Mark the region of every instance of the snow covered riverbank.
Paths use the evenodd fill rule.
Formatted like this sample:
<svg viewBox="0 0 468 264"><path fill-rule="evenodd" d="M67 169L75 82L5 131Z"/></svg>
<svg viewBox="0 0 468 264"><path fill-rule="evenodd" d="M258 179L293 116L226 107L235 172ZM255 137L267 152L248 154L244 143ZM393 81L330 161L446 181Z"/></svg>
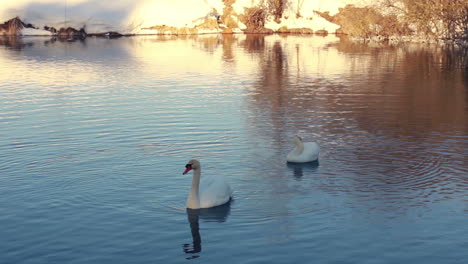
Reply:
<svg viewBox="0 0 468 264"><path fill-rule="evenodd" d="M411 11L413 7L422 4L397 0L386 2L379 0L189 0L117 0L111 1L87 0L4 0L0 9L0 21L7 21L0 25L0 35L56 35L62 38L83 38L89 36L118 37L125 35L150 35L154 34L173 35L190 35L216 33L230 34L235 33L279 33L302 34L348 34L353 39L369 41L412 42L465 42L468 38L468 24L465 19L468 10L461 8L466 0L455 2L442 7L452 11L449 16L442 9L426 7L430 15L420 18L419 10ZM397 8L395 3L406 6ZM13 21L16 16L21 22Z"/></svg>
<svg viewBox="0 0 468 264"><path fill-rule="evenodd" d="M23 29L21 35L48 35L49 32L42 30L44 26L53 27L57 29L71 27L78 29L82 28L91 33L108 32L112 31L124 34L150 34L171 33L180 34L180 32L161 32L154 28L160 26L175 29L197 29L184 31L189 34L212 33L224 32L226 28L230 28L230 32L241 32L247 27L241 20L247 8L258 7L262 1L258 0L192 0L188 1L182 0L165 1L159 0L117 0L111 1L89 0L5 0L0 8L0 21L6 21L15 17L19 17L26 23L30 23L40 30L28 29ZM265 28L275 31L281 28L306 28L313 31L324 30L332 34L340 27L313 13L316 11L336 13L340 7L350 4L360 5L368 2L364 0L304 0L302 1L288 1L280 21L276 21L270 16L266 18ZM216 18L219 26L204 27L206 20ZM221 19L237 22L226 26Z"/></svg>

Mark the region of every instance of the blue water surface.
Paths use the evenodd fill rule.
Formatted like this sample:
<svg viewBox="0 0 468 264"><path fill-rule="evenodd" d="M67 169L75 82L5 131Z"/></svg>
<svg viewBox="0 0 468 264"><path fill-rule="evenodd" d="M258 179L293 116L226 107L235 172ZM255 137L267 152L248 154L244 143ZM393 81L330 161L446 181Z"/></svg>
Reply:
<svg viewBox="0 0 468 264"><path fill-rule="evenodd" d="M424 45L357 44L335 37L301 36L207 35L194 37L171 37L153 36L112 39L89 38L83 41L62 41L40 37L1 39L0 52L0 263L235 263L466 263L468 256L468 83L466 49ZM234 199L230 204L214 210L187 212L185 206L192 176L182 174L185 165L192 157L201 161L203 174L225 176L234 191ZM306 141L316 141L321 147L319 163L304 165L286 164L286 155L293 147L292 139L297 133Z"/></svg>

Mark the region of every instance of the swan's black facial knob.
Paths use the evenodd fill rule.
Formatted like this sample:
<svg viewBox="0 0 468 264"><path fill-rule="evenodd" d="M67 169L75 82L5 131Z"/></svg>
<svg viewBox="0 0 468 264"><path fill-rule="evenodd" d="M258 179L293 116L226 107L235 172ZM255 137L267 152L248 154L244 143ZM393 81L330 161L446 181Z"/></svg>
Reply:
<svg viewBox="0 0 468 264"><path fill-rule="evenodd" d="M183 171L183 175L187 174L191 169L192 171L192 164L186 164L185 168L186 168L184 172Z"/></svg>

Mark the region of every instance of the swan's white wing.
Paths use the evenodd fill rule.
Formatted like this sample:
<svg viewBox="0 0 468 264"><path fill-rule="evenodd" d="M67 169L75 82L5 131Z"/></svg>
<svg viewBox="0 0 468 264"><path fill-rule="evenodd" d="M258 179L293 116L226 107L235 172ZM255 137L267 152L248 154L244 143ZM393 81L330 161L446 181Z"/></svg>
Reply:
<svg viewBox="0 0 468 264"><path fill-rule="evenodd" d="M216 177L202 177L200 185L199 193L200 201L200 208L206 208L221 205L229 201L232 193L230 186L222 176L218 176Z"/></svg>
<svg viewBox="0 0 468 264"><path fill-rule="evenodd" d="M298 163L309 162L314 161L318 159L320 149L317 143L313 142L306 142L308 143L304 143L304 149L302 153L298 154L293 150L288 154L287 159L288 162L300 162Z"/></svg>
<svg viewBox="0 0 468 264"><path fill-rule="evenodd" d="M319 155L320 149L317 143L313 142L309 142L304 144L304 152L307 160L314 161L318 159Z"/></svg>

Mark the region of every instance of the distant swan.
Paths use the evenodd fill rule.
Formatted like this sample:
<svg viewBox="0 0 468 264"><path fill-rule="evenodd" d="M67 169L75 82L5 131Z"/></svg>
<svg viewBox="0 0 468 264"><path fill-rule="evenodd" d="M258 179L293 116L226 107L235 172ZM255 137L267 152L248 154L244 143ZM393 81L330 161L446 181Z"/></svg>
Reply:
<svg viewBox="0 0 468 264"><path fill-rule="evenodd" d="M231 189L229 185L222 176L212 177L202 177L200 182L201 170L200 162L196 160L192 159L188 163L184 172L183 171L183 175L187 174L191 170L193 170L193 174L192 183L189 195L186 203L186 207L190 209L194 209L207 208L213 207L224 204L230 201L232 194Z"/></svg>
<svg viewBox="0 0 468 264"><path fill-rule="evenodd" d="M309 142L303 143L301 137L297 136L295 136L294 141L295 147L287 156L287 162L300 163L310 162L318 160L319 154L320 149L317 143L313 142Z"/></svg>

